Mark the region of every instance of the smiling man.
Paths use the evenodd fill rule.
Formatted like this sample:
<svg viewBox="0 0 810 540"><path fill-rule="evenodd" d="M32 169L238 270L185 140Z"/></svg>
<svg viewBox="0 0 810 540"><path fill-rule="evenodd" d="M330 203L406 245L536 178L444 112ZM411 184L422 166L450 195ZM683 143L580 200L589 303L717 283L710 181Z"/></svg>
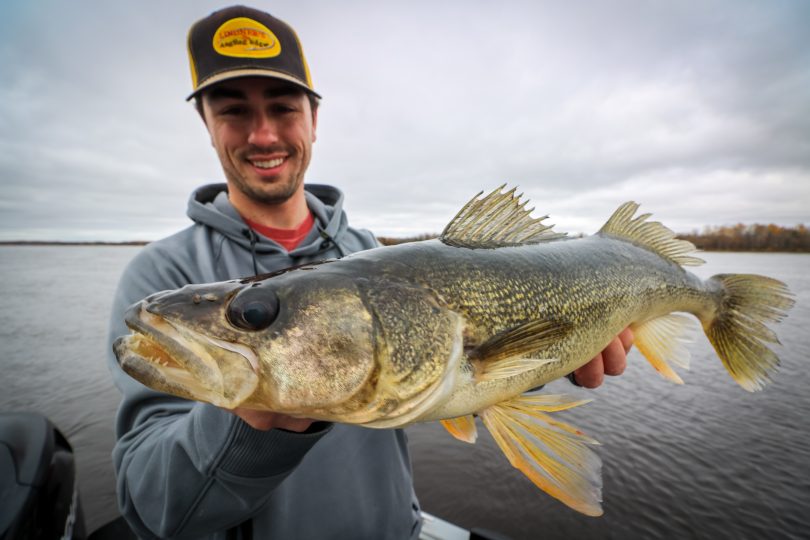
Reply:
<svg viewBox="0 0 810 540"><path fill-rule="evenodd" d="M202 93L202 114L229 185L233 187L228 198L242 216L257 222L268 221L283 228L291 228L298 224L308 213L303 190L304 174L310 161L313 143L316 137L317 101L306 98L304 92L286 82L265 78L248 77L220 83L208 91Z"/></svg>
<svg viewBox="0 0 810 540"><path fill-rule="evenodd" d="M405 436L401 430L374 430L248 410L228 410L155 392L124 374L111 352L107 363L124 397L117 416L117 443L114 451L119 507L128 522L141 538L402 539L418 537L421 523ZM341 192L331 186L303 183L316 135L319 96L314 90L301 45L290 26L264 12L239 6L218 11L192 25L188 38L194 100L222 165L226 183L202 186L192 194L187 211L194 225L144 248L125 270L117 291L111 316L110 341L127 333L122 316L128 306L157 291L179 288L187 284L222 281L343 255L377 246L371 232L349 228ZM604 374L620 374L632 337L625 333L576 375L582 386L598 387Z"/></svg>

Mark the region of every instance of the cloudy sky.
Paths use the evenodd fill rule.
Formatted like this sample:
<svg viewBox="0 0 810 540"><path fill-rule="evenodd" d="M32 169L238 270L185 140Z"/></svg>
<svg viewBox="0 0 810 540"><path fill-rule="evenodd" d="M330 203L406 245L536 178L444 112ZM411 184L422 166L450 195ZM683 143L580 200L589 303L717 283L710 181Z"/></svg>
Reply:
<svg viewBox="0 0 810 540"><path fill-rule="evenodd" d="M439 231L471 195L506 182L519 187L560 231L593 233L619 203L632 198L677 232L736 222L793 225L810 221L810 2L803 0L566 1L416 1L297 1L253 3L292 24L302 39L317 90L324 96L308 181L334 184L344 190L351 224L396 236ZM157 239L187 225L185 202L194 187L223 178L203 126L185 97L191 89L184 41L189 24L224 4L201 1L8 0L0 3L0 239L107 240Z"/></svg>

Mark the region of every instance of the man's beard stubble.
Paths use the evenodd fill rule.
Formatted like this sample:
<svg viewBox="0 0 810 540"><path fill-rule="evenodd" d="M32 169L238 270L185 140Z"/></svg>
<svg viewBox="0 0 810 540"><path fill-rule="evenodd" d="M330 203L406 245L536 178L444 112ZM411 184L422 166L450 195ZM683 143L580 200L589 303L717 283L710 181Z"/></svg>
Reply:
<svg viewBox="0 0 810 540"><path fill-rule="evenodd" d="M257 203L269 205L275 205L283 203L290 199L297 190L301 182L300 177L290 182L286 182L282 184L273 184L268 187L276 188L270 191L258 190L247 184L240 179L234 182L235 186L242 191L245 196Z"/></svg>
<svg viewBox="0 0 810 540"><path fill-rule="evenodd" d="M281 204L287 201L295 194L303 180L303 174L292 176L285 181L264 184L260 185L269 190L258 189L250 184L246 179L241 176L238 170L230 178L232 184L243 193L246 197L255 202L260 204L273 205ZM244 154L271 153L275 150L266 150L252 147ZM290 152L287 159L293 159L297 154Z"/></svg>

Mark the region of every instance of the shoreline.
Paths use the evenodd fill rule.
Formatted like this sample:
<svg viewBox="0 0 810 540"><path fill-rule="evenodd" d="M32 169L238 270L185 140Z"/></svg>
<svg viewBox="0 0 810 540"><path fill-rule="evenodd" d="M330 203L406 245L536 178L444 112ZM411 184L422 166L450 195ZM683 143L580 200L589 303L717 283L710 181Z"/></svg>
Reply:
<svg viewBox="0 0 810 540"><path fill-rule="evenodd" d="M46 247L50 246L81 247L95 246L104 247L142 247L152 242L152 240L130 240L119 242L88 241L50 240L0 240L0 247L6 246L9 247L19 246ZM808 250L752 249L704 249L698 248L698 251L713 253L810 253ZM415 239L409 238L396 239L388 238L380 238L382 244L387 245L397 243L411 242Z"/></svg>
<svg viewBox="0 0 810 540"><path fill-rule="evenodd" d="M0 241L0 246L144 246L150 243L150 241L119 241L115 242L91 241L35 241L16 240L12 241Z"/></svg>
<svg viewBox="0 0 810 540"><path fill-rule="evenodd" d="M54 246L77 247L90 247L94 246L103 247L141 247L150 243L151 241L136 240L132 241L120 241L116 242L112 241L107 242L101 241L36 241L15 240L11 241L0 241L0 247L15 247L19 246L42 247ZM805 254L810 253L808 250L789 250L767 249L700 249L699 247L698 251L706 252L751 253L761 253L765 254L772 253L790 253ZM386 237L383 242L384 245L386 240L392 240ZM411 239L402 239L404 241L414 241Z"/></svg>

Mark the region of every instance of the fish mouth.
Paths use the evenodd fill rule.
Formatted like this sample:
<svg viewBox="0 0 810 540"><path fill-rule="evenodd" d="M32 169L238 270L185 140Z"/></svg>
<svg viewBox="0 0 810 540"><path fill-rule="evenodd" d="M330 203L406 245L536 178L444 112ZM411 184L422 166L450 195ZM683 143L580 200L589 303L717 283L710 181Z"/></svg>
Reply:
<svg viewBox="0 0 810 540"><path fill-rule="evenodd" d="M258 357L251 348L205 335L146 310L144 302L139 302L128 310L125 319L127 325L133 332L116 340L113 347L120 366L127 374L149 387L192 400L208 402L220 407L231 409L236 408L250 397L258 386Z"/></svg>

